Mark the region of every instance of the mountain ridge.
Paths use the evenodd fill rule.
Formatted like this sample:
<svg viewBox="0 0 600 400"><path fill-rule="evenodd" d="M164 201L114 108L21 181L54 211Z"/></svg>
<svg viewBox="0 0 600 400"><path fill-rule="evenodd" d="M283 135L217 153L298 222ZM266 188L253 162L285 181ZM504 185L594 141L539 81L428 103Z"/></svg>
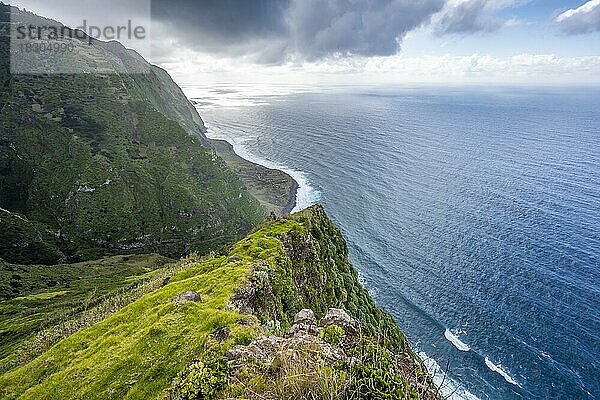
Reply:
<svg viewBox="0 0 600 400"><path fill-rule="evenodd" d="M208 140L202 119L165 70L147 65L148 73L125 73L145 61L119 44L93 41L97 48L84 47L77 57L66 56L84 72L100 65L116 73L23 75L10 74L8 66L8 5L0 7L0 219L0 258L0 334L3 363L0 378L0 396L9 399L197 399L366 398L439 399L438 391L392 316L377 307L349 261L346 241L319 204L291 215L276 216L278 210L289 211L297 185L287 174L240 160L226 143ZM35 15L18 11L16 17L35 20ZM98 58L97 49L105 51L106 57Z"/></svg>
<svg viewBox="0 0 600 400"><path fill-rule="evenodd" d="M118 43L93 40L93 47L80 46L76 58L70 54L66 56L82 71L91 70L102 61L105 73L25 75L10 74L9 40L9 23L17 23L20 18L29 22L48 23L31 13L2 4L0 42L2 90L0 97L1 134L0 139L0 206L21 218L0 214L3 244L0 248L0 257L15 263L48 263L87 260L110 254L156 252L171 256L180 256L192 250L206 252L243 236L267 214L267 210L246 188L256 174L243 182L220 158L205 134L206 128L198 112L164 69L147 63L142 57ZM279 182L288 181L281 189L269 179L260 185L289 197L293 194L285 187L293 180L282 173L274 173L274 179ZM283 205L268 209L282 213ZM101 60L97 59L99 50L106 56ZM122 221L120 226L110 221ZM250 169L259 167L248 163Z"/></svg>

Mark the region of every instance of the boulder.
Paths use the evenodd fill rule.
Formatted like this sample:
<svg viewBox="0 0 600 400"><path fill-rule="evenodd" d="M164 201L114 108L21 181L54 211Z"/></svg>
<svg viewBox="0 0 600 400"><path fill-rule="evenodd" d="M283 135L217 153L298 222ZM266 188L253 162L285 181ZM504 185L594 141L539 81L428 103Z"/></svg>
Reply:
<svg viewBox="0 0 600 400"><path fill-rule="evenodd" d="M244 364L246 361L251 360L266 364L270 364L275 357L277 350L282 348L285 339L277 336L261 336L256 339L247 346L241 345L237 345L226 352L226 357L228 358L230 366L238 367Z"/></svg>
<svg viewBox="0 0 600 400"><path fill-rule="evenodd" d="M173 302L179 303L182 302L198 302L202 301L200 296L197 292L193 291L186 291L180 295L175 297L170 300Z"/></svg>
<svg viewBox="0 0 600 400"><path fill-rule="evenodd" d="M360 335L360 327L359 323L355 320L343 309L329 308L325 316L321 319L320 326L324 328L332 325L336 325L343 329L348 336L356 336Z"/></svg>
<svg viewBox="0 0 600 400"><path fill-rule="evenodd" d="M317 335L319 333L319 329L317 325L317 321L313 311L310 309L303 309L295 315L293 324L287 331L285 335L287 337L291 337L303 334Z"/></svg>
<svg viewBox="0 0 600 400"><path fill-rule="evenodd" d="M320 328L316 325L311 325L299 323L300 324L295 324L286 331L285 337L292 337L306 334L315 336L319 334L319 333L322 328Z"/></svg>
<svg viewBox="0 0 600 400"><path fill-rule="evenodd" d="M238 368L244 365L249 361L257 362L268 365L281 358L292 359L299 358L304 354L308 353L313 354L319 354L325 362L332 365L339 361L346 360L347 358L343 350L332 346L316 336L306 334L291 338L284 338L276 336L261 336L246 346L240 345L235 346L226 352L229 365L235 368Z"/></svg>
<svg viewBox="0 0 600 400"><path fill-rule="evenodd" d="M229 337L230 331L226 326L222 326L224 327L219 328L212 333L211 335L212 339L216 340L218 342L222 342L224 341Z"/></svg>
<svg viewBox="0 0 600 400"><path fill-rule="evenodd" d="M300 323L310 325L317 325L317 321L314 312L310 309L302 309L295 315L294 320L294 324L298 324Z"/></svg>

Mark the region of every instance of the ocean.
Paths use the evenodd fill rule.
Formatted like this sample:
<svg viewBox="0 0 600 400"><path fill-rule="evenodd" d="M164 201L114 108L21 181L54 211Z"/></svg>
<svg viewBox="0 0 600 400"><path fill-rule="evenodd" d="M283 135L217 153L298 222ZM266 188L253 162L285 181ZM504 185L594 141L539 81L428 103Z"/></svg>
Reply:
<svg viewBox="0 0 600 400"><path fill-rule="evenodd" d="M600 399L600 92L594 89L556 88L333 87L316 89L296 86L259 87L239 85L183 85L184 91L195 103L208 128L208 137L228 140L242 157L289 172L300 184L297 209L320 201L348 241L352 262L379 306L392 313L449 398L488 399Z"/></svg>

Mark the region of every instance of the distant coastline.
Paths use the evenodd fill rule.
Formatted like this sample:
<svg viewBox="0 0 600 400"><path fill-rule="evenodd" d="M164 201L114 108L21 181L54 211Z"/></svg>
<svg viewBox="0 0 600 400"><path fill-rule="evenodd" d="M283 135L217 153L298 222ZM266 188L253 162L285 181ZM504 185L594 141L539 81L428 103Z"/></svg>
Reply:
<svg viewBox="0 0 600 400"><path fill-rule="evenodd" d="M289 214L296 208L297 204L298 192L300 185L291 175L279 168L273 168L255 161L243 157L236 152L232 143L222 138L217 139L209 138L209 142L217 153L226 163L240 178L244 183L251 194L259 200L267 208L268 212L273 212L279 215Z"/></svg>

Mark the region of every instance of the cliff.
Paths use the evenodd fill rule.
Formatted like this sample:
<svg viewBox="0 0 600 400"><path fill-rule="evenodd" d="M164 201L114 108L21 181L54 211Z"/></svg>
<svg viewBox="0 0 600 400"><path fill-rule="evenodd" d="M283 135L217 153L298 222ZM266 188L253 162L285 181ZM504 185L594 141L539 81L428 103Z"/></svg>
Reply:
<svg viewBox="0 0 600 400"><path fill-rule="evenodd" d="M349 261L346 242L320 205L295 214L264 219L268 211L289 210L296 187L288 175L240 160L226 144L207 140L202 119L167 73L115 42L96 42L71 59L83 71L93 71L101 63L103 73L16 75L9 74L8 6L0 5L0 299L0 397L8 399L269 399L302 398L356 399L438 398L430 377L391 316L377 307L359 281ZM15 17L29 23L44 23L43 18L13 9Z"/></svg>
<svg viewBox="0 0 600 400"><path fill-rule="evenodd" d="M93 41L94 46L80 46L76 56L68 55L81 71L93 70L100 64L103 73L18 75L9 73L9 37L10 7L0 3L0 207L1 257L10 262L51 264L64 261L88 260L111 254L158 252L170 256L180 256L190 251L204 252L241 238L268 212L208 144L202 120L192 105L165 71L149 64L136 53L115 42ZM12 7L12 23L48 24L48 20Z"/></svg>
<svg viewBox="0 0 600 400"><path fill-rule="evenodd" d="M437 398L429 376L409 347L402 333L390 315L379 309L357 280L356 272L348 261L346 242L320 206L315 206L286 218L265 220L260 229L235 244L227 251L200 259L191 257L161 270L150 279L156 289L139 293L139 297L111 313L101 304L90 310L83 320L93 319L95 313L103 316L101 321L82 328L71 335L65 328L65 338L55 335L55 342L47 342L48 335L43 332L21 349L22 365L0 376L0 393L3 398L38 399L178 398L184 399L225 398ZM31 360L27 360L27 351L32 352Z"/></svg>

